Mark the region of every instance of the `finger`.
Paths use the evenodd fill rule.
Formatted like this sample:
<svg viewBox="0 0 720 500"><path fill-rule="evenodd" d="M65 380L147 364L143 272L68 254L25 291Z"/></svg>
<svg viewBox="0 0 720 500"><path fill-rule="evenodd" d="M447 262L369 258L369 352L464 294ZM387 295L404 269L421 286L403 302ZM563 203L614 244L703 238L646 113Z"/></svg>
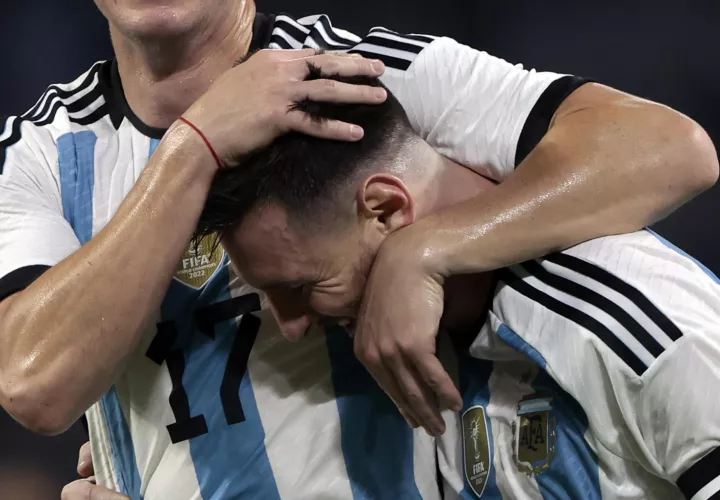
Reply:
<svg viewBox="0 0 720 500"><path fill-rule="evenodd" d="M383 62L377 59L369 59L362 57L346 57L325 53L327 54L315 55L307 58L306 61L321 69L323 74L349 77L354 76L361 76L378 77L385 73L385 66Z"/></svg>
<svg viewBox="0 0 720 500"><path fill-rule="evenodd" d="M130 500L129 497L108 489L91 483L85 480L79 480L65 486L61 493L61 500Z"/></svg>
<svg viewBox="0 0 720 500"><path fill-rule="evenodd" d="M372 369L368 368L371 374L381 388L393 402L401 415L412 429L417 429L420 425L417 418L408 410L409 406L402 393L399 386L387 369L380 370L376 368Z"/></svg>
<svg viewBox="0 0 720 500"><path fill-rule="evenodd" d="M318 53L316 49L266 49L258 53L260 54L265 54L271 58L278 61L289 61L297 59L305 59L312 56L314 56Z"/></svg>
<svg viewBox="0 0 720 500"><path fill-rule="evenodd" d="M381 388L393 402L402 416L413 429L419 426L417 419L405 409L407 405L399 388L392 376L390 371L384 364L377 350L376 349L364 347L362 342L363 336L360 330L354 339L354 351L356 355Z"/></svg>
<svg viewBox="0 0 720 500"><path fill-rule="evenodd" d="M375 87L367 85L357 85L329 79L318 79L299 83L295 88L295 100L307 98L312 101L321 102L332 102L350 104L379 104L383 102L387 99L387 91L381 87Z"/></svg>
<svg viewBox="0 0 720 500"><path fill-rule="evenodd" d="M449 409L455 412L459 412L462 408L463 403L461 395L452 379L442 365L439 359L433 354L429 353L415 359L415 367L425 383L430 389L434 395L441 409Z"/></svg>
<svg viewBox="0 0 720 500"><path fill-rule="evenodd" d="M92 460L90 443L86 442L80 449L78 462L77 469L78 474L82 477L88 477L94 474L94 470Z"/></svg>
<svg viewBox="0 0 720 500"><path fill-rule="evenodd" d="M433 395L416 370L412 368L411 362L401 357L399 361L393 364L391 368L406 402L408 406L406 409L414 415L429 434L433 436L441 435L445 430L445 424Z"/></svg>
<svg viewBox="0 0 720 500"><path fill-rule="evenodd" d="M328 51L325 53L341 57L358 58L363 58L363 56L357 53L353 53L338 51Z"/></svg>
<svg viewBox="0 0 720 500"><path fill-rule="evenodd" d="M364 132L362 128L356 125L335 120L319 121L313 121L306 115L300 111L292 111L288 113L288 119L287 128L293 131L320 138L334 140L353 142L362 139Z"/></svg>

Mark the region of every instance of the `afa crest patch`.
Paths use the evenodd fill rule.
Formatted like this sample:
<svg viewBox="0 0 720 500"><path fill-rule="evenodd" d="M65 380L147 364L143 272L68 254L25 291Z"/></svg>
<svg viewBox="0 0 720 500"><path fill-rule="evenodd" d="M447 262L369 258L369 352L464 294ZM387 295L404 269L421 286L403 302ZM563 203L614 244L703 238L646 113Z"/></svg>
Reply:
<svg viewBox="0 0 720 500"><path fill-rule="evenodd" d="M219 244L215 244L215 236L206 236L199 241L196 245L191 243L183 256L175 273L174 277L179 281L192 288L199 289L205 285L220 266L224 257L224 250Z"/></svg>
<svg viewBox="0 0 720 500"><path fill-rule="evenodd" d="M484 407L479 405L470 408L464 412L462 416L463 450L465 477L468 485L479 499L482 495L486 486L492 464L491 459L490 443Z"/></svg>
<svg viewBox="0 0 720 500"><path fill-rule="evenodd" d="M518 404L517 421L512 423L513 445L513 458L519 471L528 475L541 474L551 466L555 453L556 435L555 430L556 424L552 406L552 397L534 394L525 397Z"/></svg>

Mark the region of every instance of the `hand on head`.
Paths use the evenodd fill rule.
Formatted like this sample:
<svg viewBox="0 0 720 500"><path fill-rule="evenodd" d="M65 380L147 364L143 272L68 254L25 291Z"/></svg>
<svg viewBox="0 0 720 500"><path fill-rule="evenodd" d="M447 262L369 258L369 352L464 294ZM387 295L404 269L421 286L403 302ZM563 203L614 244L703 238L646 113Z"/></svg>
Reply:
<svg viewBox="0 0 720 500"><path fill-rule="evenodd" d="M350 57L329 53L319 54L313 49L296 50L262 50L221 76L200 99L182 115L205 135L218 155L223 166L236 166L245 155L268 145L277 137L292 131L327 139L357 141L363 136L363 130L356 125L338 120L314 121L294 105L306 99L324 102L374 104L382 103L388 96L383 88L344 83L328 79L306 80L312 68L318 68L322 73L343 76L380 76L384 71L384 63L359 57Z"/></svg>

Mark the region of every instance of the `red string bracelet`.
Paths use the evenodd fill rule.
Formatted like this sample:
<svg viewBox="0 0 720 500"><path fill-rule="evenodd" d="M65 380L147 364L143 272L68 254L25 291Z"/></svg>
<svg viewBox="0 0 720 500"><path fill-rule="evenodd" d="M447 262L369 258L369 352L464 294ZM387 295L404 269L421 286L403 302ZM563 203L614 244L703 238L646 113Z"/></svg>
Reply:
<svg viewBox="0 0 720 500"><path fill-rule="evenodd" d="M206 144L211 153L216 161L219 168L223 168L223 165L221 161L213 147L208 139L201 131L201 130L188 120L180 115L179 120L183 122L189 126L198 133L198 134L203 140Z"/></svg>

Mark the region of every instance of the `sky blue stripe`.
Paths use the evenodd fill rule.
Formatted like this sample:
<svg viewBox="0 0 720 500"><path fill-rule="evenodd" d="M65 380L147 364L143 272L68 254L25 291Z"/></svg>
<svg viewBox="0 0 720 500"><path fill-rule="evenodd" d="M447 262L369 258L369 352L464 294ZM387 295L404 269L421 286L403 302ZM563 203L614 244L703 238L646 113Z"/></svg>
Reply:
<svg viewBox="0 0 720 500"><path fill-rule="evenodd" d="M91 131L81 131L83 132L65 134L59 138L57 142L63 210L66 218L74 230L81 244L87 243L92 237L93 206L94 166L94 155L97 136Z"/></svg>
<svg viewBox="0 0 720 500"><path fill-rule="evenodd" d="M558 500L574 500L580 498L587 500L601 500L598 459L584 437L588 427L587 417L579 403L559 386L546 371L546 361L539 352L503 323L498 330L498 334L503 341L524 354L541 368L532 385L534 392L540 397L551 396L552 415L555 419L555 453L550 468L539 474L534 475L543 498L550 498Z"/></svg>
<svg viewBox="0 0 720 500"><path fill-rule="evenodd" d="M207 424L209 433L190 439L190 452L196 472L202 497L206 500L218 500L232 498L272 500L280 500L279 494L265 446L265 435L252 386L248 374L244 376L240 387L239 394L246 420L232 425L227 424L220 398L220 389L232 344L237 331L236 320L229 320L215 325L215 340L196 330L192 310L230 298L228 260L225 256L222 269L217 272L200 293L174 281L163 306L163 319L175 319L181 341L190 345L185 349L186 369L182 380L189 400L191 416L203 415Z"/></svg>
<svg viewBox="0 0 720 500"><path fill-rule="evenodd" d="M673 250L679 254L689 259L693 262L706 274L712 279L715 283L720 284L720 278L712 272L712 271L699 261L678 247L674 244L652 230L646 227L646 231L651 234L667 247Z"/></svg>
<svg viewBox="0 0 720 500"><path fill-rule="evenodd" d="M326 340L331 363L332 376L341 424L341 443L354 500L402 499L407 500L422 498L415 482L413 450L414 444L413 432L389 399L354 355L352 340L342 328L328 328L326 334Z"/></svg>
<svg viewBox="0 0 720 500"><path fill-rule="evenodd" d="M211 339L197 330L193 314L199 308L231 298L229 286L228 258L224 257L222 267L200 291L173 280L163 303L161 313L163 321L174 320L179 335L175 346L184 350L186 363L183 382L189 400L191 416L203 415L207 424L209 433L190 439L190 452L200 487L201 495L204 500L218 500L232 498L267 500L280 500L279 494L265 446L265 435L252 386L247 372L241 383L239 393L246 421L228 426L220 399L220 388L237 328L236 322L231 320L215 325L215 340ZM159 139L150 139L149 155L154 153L160 143Z"/></svg>
<svg viewBox="0 0 720 500"><path fill-rule="evenodd" d="M151 140L150 138L149 156L152 156L161 141L162 140L158 139L152 138Z"/></svg>
<svg viewBox="0 0 720 500"><path fill-rule="evenodd" d="M57 141L62 203L64 214L81 244L87 243L92 237L94 172L94 156L97 137L91 130L62 135ZM135 500L143 500L140 494L141 483L131 435L115 387L111 388L102 399L101 404L109 431L115 472L122 492Z"/></svg>
<svg viewBox="0 0 720 500"><path fill-rule="evenodd" d="M494 451L494 438L491 420L487 414L487 408L490 400L489 379L493 369L493 362L475 358L464 352L458 352L458 370L460 390L463 397L463 407L460 416L468 409L475 406L481 406L485 409L486 423L489 440L490 454L490 468L485 489L482 495L482 500L501 500L502 496L496 482L496 467ZM477 496L469 486L463 469L462 473L466 487L461 492L461 498L469 500L477 500ZM464 460L461 460L460 464L464 464Z"/></svg>
<svg viewBox="0 0 720 500"><path fill-rule="evenodd" d="M132 437L120 403L116 388L113 386L102 398L101 405L108 428L114 466L119 486L120 492L128 496L133 500L142 500L141 489L141 483L135 455Z"/></svg>

